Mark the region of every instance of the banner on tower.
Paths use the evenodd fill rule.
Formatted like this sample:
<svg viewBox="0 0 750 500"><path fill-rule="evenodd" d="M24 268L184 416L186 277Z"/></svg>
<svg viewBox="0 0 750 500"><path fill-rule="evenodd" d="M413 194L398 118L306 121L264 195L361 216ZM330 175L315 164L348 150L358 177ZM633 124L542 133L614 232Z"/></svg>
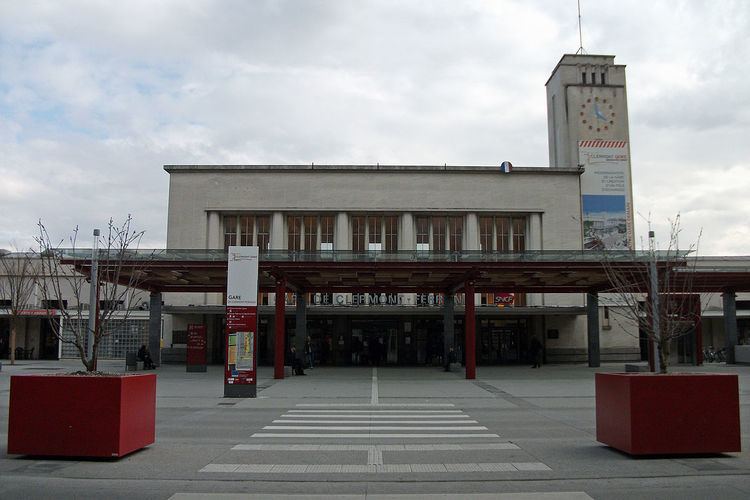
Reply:
<svg viewBox="0 0 750 500"><path fill-rule="evenodd" d="M604 140L579 140L579 163L585 167L585 171L581 178L583 229L584 249L611 250L625 250L633 248L632 205L630 192L628 145L626 141Z"/></svg>

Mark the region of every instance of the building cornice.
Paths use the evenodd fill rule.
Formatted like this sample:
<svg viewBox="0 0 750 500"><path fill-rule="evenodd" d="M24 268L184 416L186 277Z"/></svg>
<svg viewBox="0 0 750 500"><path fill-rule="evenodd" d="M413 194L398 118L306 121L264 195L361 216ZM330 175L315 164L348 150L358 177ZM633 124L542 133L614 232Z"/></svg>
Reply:
<svg viewBox="0 0 750 500"><path fill-rule="evenodd" d="M579 175L584 171L579 168L525 167L513 167L511 172L507 174L501 172L499 166L443 165L347 165L312 164L308 165L164 165L164 170L169 173L210 173L229 172L273 172L277 173L290 172L304 172L317 171L321 172L388 173L452 173L481 174L496 173L500 175L513 175L536 174L558 175L562 174Z"/></svg>

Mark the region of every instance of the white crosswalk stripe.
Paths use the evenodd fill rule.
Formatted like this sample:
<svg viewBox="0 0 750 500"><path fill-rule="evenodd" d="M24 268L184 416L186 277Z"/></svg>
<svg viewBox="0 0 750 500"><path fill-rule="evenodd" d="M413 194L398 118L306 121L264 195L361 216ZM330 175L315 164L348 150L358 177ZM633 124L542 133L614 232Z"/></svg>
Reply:
<svg viewBox="0 0 750 500"><path fill-rule="evenodd" d="M367 452L360 463L282 464L209 464L200 471L208 473L307 474L386 474L390 473L433 474L446 474L466 472L487 473L527 473L549 471L549 467L543 463L518 461L520 449L517 445L501 440L500 436L487 428L451 403L441 404L424 403L402 404L380 403L377 370L373 368L370 404L355 404L301 403L288 410L251 436L253 443L236 445L231 450L236 453L249 452L248 458L256 459L264 453L292 452L297 456L302 452L313 452L319 455L307 456L305 462L317 458L321 453L352 452ZM437 452L435 463L386 463L395 454L407 454L411 452ZM480 462L476 459L504 453L515 453L514 460ZM472 463L442 462L448 457L456 459L460 454L439 455L439 452L464 452L463 457L471 456ZM420 458L430 457L428 453L419 453ZM336 462L329 457L323 462ZM310 444L311 439L320 444Z"/></svg>
<svg viewBox="0 0 750 500"><path fill-rule="evenodd" d="M472 439L481 438L500 438L496 433L478 433L489 429L480 425L468 415L457 409L385 409L377 407L367 410L334 408L319 410L291 409L258 432L252 435L253 438L284 439L302 438L307 439L389 439L445 439L454 440L464 438ZM399 432L381 432L379 431L401 431Z"/></svg>
<svg viewBox="0 0 750 500"><path fill-rule="evenodd" d="M301 452L331 453L336 452L367 452L360 463L330 464L210 464L200 470L207 473L308 474L314 473L337 474L378 474L399 473L422 474L481 473L513 473L517 474L550 471L549 467L541 462L497 461L459 463L387 463L395 456L383 454L417 452L468 452L497 454L522 451L516 444L501 440L498 434L487 431L487 426L466 424L479 424L460 409L435 409L383 408L379 406L364 410L347 407L308 410L304 409L289 409L258 432L251 434L254 443L234 445L233 452L255 452L248 457L258 457L261 452L289 452L297 454ZM413 444L393 442L406 440L417 441ZM309 440L320 441L316 445Z"/></svg>

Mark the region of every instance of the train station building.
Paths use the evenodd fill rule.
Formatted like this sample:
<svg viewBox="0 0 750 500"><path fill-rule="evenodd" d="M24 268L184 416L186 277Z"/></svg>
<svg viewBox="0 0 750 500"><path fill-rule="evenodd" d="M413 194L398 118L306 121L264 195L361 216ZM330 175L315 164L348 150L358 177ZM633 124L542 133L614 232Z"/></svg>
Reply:
<svg viewBox="0 0 750 500"><path fill-rule="evenodd" d="M136 328L123 328L123 346L148 340L163 362L184 362L188 329L193 325L206 326L210 362L222 364L225 352L227 248L236 244L260 247L259 364L278 364L289 344L300 348L309 335L317 363L334 366L366 364L374 362L397 365L442 365L446 350L452 345L471 370L477 365L527 363L532 337L542 341L546 363L645 360L649 348L636 324L615 320L610 310L619 306L607 297L608 282L602 268L602 250L630 256L634 246L632 182L625 68L608 55L563 55L547 82L549 167L524 166L500 157L495 165L165 165L169 178L167 244L144 282L151 299L134 301ZM724 346L728 331L733 343L750 343L750 293L750 265L742 258L714 258L700 260L703 320L701 330L683 338L673 351L673 362L700 363L700 345ZM119 357L117 342L102 350L102 357ZM45 352L66 356L60 345L46 347ZM33 344L34 321L43 321L30 316L31 332L24 345ZM50 340L39 325L38 339Z"/></svg>
<svg viewBox="0 0 750 500"><path fill-rule="evenodd" d="M595 303L597 324L592 324L592 292L605 289L600 276L587 276L578 269L596 261L600 250L625 251L634 249L632 189L625 67L614 63L614 56L564 55L547 82L549 167L526 167L505 162L492 166L450 165L165 165L170 178L167 248L224 252L230 245L258 245L267 274L260 298L259 362L273 363L277 335L284 331L285 345L300 344L310 335L319 363L334 365L366 363L374 350L382 351L385 364L440 365L448 343L466 351L467 328L473 333L477 364L526 363L532 336L543 342L546 362L583 362L591 359L593 348L601 361L631 361L645 359L645 346L636 326L612 320L606 300ZM207 325L214 362L220 362L223 351L224 296L217 292L165 294L164 360L179 358L189 323ZM675 350L675 362L695 362L694 337ZM594 343L589 332L595 325L599 333Z"/></svg>

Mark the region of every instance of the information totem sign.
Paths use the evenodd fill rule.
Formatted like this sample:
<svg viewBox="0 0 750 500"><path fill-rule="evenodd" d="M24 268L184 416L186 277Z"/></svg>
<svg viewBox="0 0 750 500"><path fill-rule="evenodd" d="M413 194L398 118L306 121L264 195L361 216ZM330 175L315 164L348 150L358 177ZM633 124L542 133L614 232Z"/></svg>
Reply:
<svg viewBox="0 0 750 500"><path fill-rule="evenodd" d="M186 372L207 372L207 335L206 326L201 324L188 324L187 341L186 366Z"/></svg>
<svg viewBox="0 0 750 500"><path fill-rule="evenodd" d="M258 267L258 246L229 246L228 253L227 302L226 313L226 349L224 397L256 397L257 371L257 323Z"/></svg>

